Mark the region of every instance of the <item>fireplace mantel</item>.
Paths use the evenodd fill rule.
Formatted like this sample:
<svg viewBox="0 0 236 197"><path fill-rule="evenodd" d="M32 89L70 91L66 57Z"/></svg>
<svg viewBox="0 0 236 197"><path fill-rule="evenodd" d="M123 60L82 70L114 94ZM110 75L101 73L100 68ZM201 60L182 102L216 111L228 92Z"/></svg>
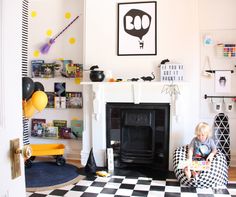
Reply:
<svg viewBox="0 0 236 197"><path fill-rule="evenodd" d="M84 118L83 148L81 152L81 161L82 165L85 165L91 148L93 149L95 160L98 166L106 166L106 112L105 110L107 102L120 103L132 103L136 104L143 103L170 103L170 138L169 169L172 169L172 153L175 147L181 144L181 141L179 142L175 139L180 138L180 133L175 134L180 130L183 130L183 123L181 127L180 125L186 110L188 108L187 104L182 100L187 96L188 83L182 82L178 83L178 87L181 93L179 94L175 104L176 108L173 105L173 101L168 93L163 90L164 85L169 85L168 83L158 82L82 82L83 87L84 111ZM175 108L175 113L173 113L173 108Z"/></svg>

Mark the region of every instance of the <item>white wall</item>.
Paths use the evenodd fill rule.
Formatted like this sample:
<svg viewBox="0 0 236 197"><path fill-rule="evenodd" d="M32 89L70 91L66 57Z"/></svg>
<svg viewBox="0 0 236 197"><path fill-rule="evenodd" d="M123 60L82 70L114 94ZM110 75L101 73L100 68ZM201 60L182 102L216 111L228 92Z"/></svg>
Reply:
<svg viewBox="0 0 236 197"><path fill-rule="evenodd" d="M29 63L29 75L31 78L31 60L38 59L43 59L45 62L50 63L54 62L59 59L71 60L75 63L83 63L83 13L83 0L49 0L51 1L43 0L29 0L29 38L28 42L29 44L28 49ZM71 119L83 119L82 109L56 109L46 108L41 112L36 112L32 118L45 118L47 123L52 123L53 120L67 120L67 125L69 128ZM56 140L31 137L30 139L30 143L63 143L66 145L65 152L65 157L73 159L80 159L80 140ZM54 92L54 82L66 82L66 91L78 92L82 92L82 86L75 82L75 79L70 79L61 77L49 78L51 79L39 78L33 78L34 81L41 82L44 86L46 92ZM79 18L61 35L57 38L55 42L50 48L49 52L45 54L40 53L40 49L44 44L48 42L50 38L54 38L79 14ZM75 43L69 43L70 38L75 38ZM66 14L70 14L70 17L66 17Z"/></svg>
<svg viewBox="0 0 236 197"><path fill-rule="evenodd" d="M215 93L214 86L214 75L210 78L200 76L201 85L200 94L201 95L200 100L201 103L200 108L200 118L213 125L215 115L218 114L212 108L212 102L222 102L222 99L206 99L208 100L203 99L204 94L210 95L235 96L236 92L235 86L236 80L235 68L236 62L236 58L229 58L221 57L216 54L216 44L221 43L229 44L231 43L236 44L236 14L235 10L236 6L236 1L232 0L220 1L222 0L199 0L199 16L200 42L201 46L200 51L200 57L201 61L200 68L202 71L205 61L205 57L209 56L210 61L212 69L221 70L233 70L234 72L231 76L231 92L227 93ZM225 112L224 105L222 111L228 115L229 119L230 132L231 142L230 146L231 148L231 166L236 166L236 144L232 142L236 141L236 135L234 131L236 127L236 115L235 102L234 105L234 110L229 113ZM206 35L212 36L213 41L213 45L205 46L204 47L203 40ZM224 102L231 102L231 99L225 99Z"/></svg>
<svg viewBox="0 0 236 197"><path fill-rule="evenodd" d="M94 64L98 64L102 70L111 70L115 78L126 78L139 77L145 75L149 75L154 71L156 75L158 71L158 65L162 59L168 58L171 60L179 62L184 64L188 75L186 75L186 81L193 81L196 77L194 72L187 72L195 68L198 72L196 58L197 60L197 23L196 6L194 0L189 1L183 0L176 2L171 0L167 1L163 0L157 1L157 56L126 56L128 57L117 56L117 3L120 1L111 1L105 0L97 1L87 0L85 7L86 11L85 32L86 36L85 45L85 66L90 66Z"/></svg>
<svg viewBox="0 0 236 197"><path fill-rule="evenodd" d="M99 1L87 0L85 4L85 40L84 59L85 67L89 68L91 65L98 64L103 71L111 70L115 78L120 78L127 79L135 77L139 77L149 75L153 72L158 76L160 61L167 58L173 61L184 64L185 72L185 79L188 83L189 89L189 93L185 98L186 106L192 106L188 108L189 117L186 121L181 116L179 121L173 123L174 131L174 136L178 136L179 144L185 144L189 142L193 136L195 126L199 120L199 42L197 0L181 0L177 1L169 0L161 0L157 1L157 55L153 56L117 56L117 11L118 3L127 1L117 1L101 0ZM85 122L84 138L89 138L83 140L83 149L82 154L88 154L91 142L91 127L90 122ZM84 114L84 119L86 120L87 114Z"/></svg>
<svg viewBox="0 0 236 197"><path fill-rule="evenodd" d="M121 78L125 79L149 75L153 71L158 77L160 61L166 58L184 64L185 72L185 79L189 84L189 94L186 100L186 105L191 106L188 111L189 115L189 120L184 120L184 129L176 129L178 139L181 139L181 144L188 143L193 136L195 125L200 121L206 121L212 124L214 115L210 111L206 110L206 102L202 97L204 92L212 89L209 85L209 83L202 80L201 73L202 63L205 50L202 46L202 36L209 32L212 33L219 40L227 40L230 35L232 41L236 40L232 32L236 27L235 14L234 10L236 1L232 0L220 1L222 0L181 0L177 1L169 0L161 0L157 1L157 55L153 56L117 56L117 7L119 2L127 2L118 0L113 1L103 0L98 1L86 0L84 7L85 12L83 16L84 24L83 32L84 36L83 52L84 66L88 68L93 65L98 64L102 70L106 71L110 70L115 78ZM54 1L46 2L42 5L41 1L37 0L31 3L38 9L44 9L45 13L51 11L53 6L52 17L48 18L46 14L42 17L46 22L39 25L35 31L34 38L29 39L34 42L31 53L33 55L33 49L38 49L40 45L45 42L45 37L38 36L38 33L43 34L36 30L44 31L43 30L51 19L55 19L56 16L60 15L61 10L66 10L70 3L75 1L69 3L62 1L55 6ZM62 57L66 53L71 59L79 57L81 59L73 50L62 50L62 41L66 36L66 32L56 43L45 58L49 60ZM84 134L88 139L91 134L88 124ZM83 144L86 153L89 150L91 141L87 141L87 145ZM223 29L231 33L223 35L215 33ZM236 127L234 123L234 117L230 122L231 131ZM231 143L231 150L235 156L236 147ZM85 72L84 80L88 82L88 72ZM236 137L232 131L231 141L235 140ZM179 124L183 123L177 122L175 126L182 128ZM235 58L228 61L235 64ZM61 24L60 17L56 21ZM78 8L74 7L74 14ZM91 103L83 103L86 105L91 105ZM55 29L56 33L60 29ZM206 86L206 90L201 88Z"/></svg>
<svg viewBox="0 0 236 197"><path fill-rule="evenodd" d="M111 70L115 78L121 78L126 79L134 77L139 77L145 75L149 75L153 70L158 76L158 66L161 60L167 58L173 61L179 62L184 64L185 72L185 79L190 85L188 98L185 101L187 106L192 106L188 109L189 119L184 121L184 131L176 129L176 135L183 145L189 142L194 134L194 128L199 121L205 121L212 125L214 116L207 110L203 103L203 93L205 90L212 89L209 82L202 82L201 74L202 62L202 34L209 31L223 29L234 30L236 27L235 13L236 1L232 0L220 1L222 0L181 0L177 1L169 0L161 0L157 1L157 56L117 56L117 4L120 2L127 2L118 0L114 1L102 0L99 1L87 0L85 6L86 13L85 18L85 40L84 59L85 67L89 68L91 65L98 64L104 71ZM230 119L231 137L231 141L235 141L236 137L233 131L236 126L234 119ZM90 129L91 125L87 124L85 131L85 136L91 136ZM231 149L233 155L236 155L235 151L236 149L235 145L231 142ZM224 41L229 39L227 33L220 38ZM229 35L233 37L232 42L235 42L235 33ZM88 146L84 145L84 152L88 152ZM180 123L176 123L176 128L180 127ZM235 59L229 61L235 64ZM207 113L206 117L203 113ZM206 88L204 91L202 87Z"/></svg>

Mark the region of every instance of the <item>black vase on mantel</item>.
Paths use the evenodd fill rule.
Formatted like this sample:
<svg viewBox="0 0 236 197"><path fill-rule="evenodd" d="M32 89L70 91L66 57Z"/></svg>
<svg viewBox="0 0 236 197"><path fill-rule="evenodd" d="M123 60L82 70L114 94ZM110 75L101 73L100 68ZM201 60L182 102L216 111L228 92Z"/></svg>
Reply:
<svg viewBox="0 0 236 197"><path fill-rule="evenodd" d="M89 174L96 174L97 168L97 167L93 153L93 149L91 149L90 152L87 162L85 168L85 172Z"/></svg>

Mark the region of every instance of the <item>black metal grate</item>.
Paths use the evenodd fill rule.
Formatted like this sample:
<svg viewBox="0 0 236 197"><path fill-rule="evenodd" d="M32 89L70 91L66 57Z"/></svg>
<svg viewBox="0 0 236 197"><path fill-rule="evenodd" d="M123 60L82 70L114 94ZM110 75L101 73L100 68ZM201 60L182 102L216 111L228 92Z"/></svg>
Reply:
<svg viewBox="0 0 236 197"><path fill-rule="evenodd" d="M121 161L131 163L152 163L154 156L155 140L154 142L155 136L155 110L141 109L143 110L137 109L126 109L121 111L121 142L120 147L121 145L120 153Z"/></svg>
<svg viewBox="0 0 236 197"><path fill-rule="evenodd" d="M168 170L169 150L169 141L170 105L167 103L143 103L139 104L127 103L106 103L106 120L107 142L107 148L113 148L115 164L115 167L120 167L124 165L138 165L147 166L154 169Z"/></svg>

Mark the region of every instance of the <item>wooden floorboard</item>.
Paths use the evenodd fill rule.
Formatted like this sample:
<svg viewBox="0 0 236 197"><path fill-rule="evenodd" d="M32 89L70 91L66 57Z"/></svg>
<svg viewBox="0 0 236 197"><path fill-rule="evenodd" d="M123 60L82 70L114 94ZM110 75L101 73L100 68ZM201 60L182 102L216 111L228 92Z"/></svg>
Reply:
<svg viewBox="0 0 236 197"><path fill-rule="evenodd" d="M228 172L229 177L229 181L236 181L236 167L230 167L229 170L229 174Z"/></svg>

